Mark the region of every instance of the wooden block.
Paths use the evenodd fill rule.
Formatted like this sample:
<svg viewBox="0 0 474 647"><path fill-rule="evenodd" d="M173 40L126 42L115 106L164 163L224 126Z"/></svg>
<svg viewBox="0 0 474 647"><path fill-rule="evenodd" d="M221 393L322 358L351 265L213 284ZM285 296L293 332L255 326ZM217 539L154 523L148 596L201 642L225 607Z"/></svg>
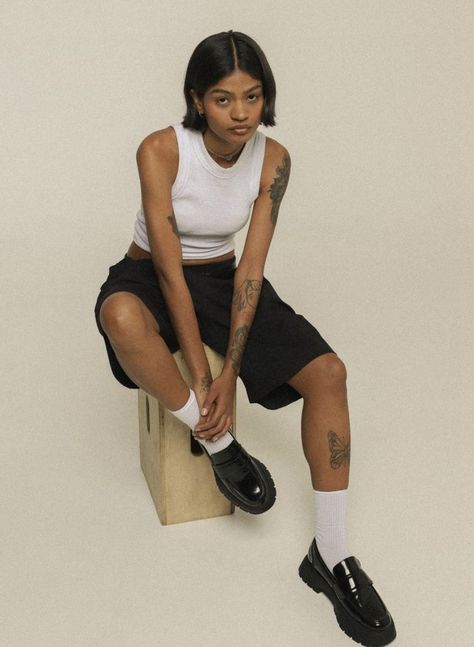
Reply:
<svg viewBox="0 0 474 647"><path fill-rule="evenodd" d="M192 454L190 429L176 418L155 398L146 393L143 389L138 389L140 459L141 467L149 487L161 524L165 525L226 515L234 513L234 505L218 491L209 459L205 454L198 455ZM209 347L204 345L213 378L218 376L222 371L223 358ZM174 356L181 374L188 385L192 384L191 377L181 351L177 351ZM233 434L236 435L236 404L234 399Z"/></svg>

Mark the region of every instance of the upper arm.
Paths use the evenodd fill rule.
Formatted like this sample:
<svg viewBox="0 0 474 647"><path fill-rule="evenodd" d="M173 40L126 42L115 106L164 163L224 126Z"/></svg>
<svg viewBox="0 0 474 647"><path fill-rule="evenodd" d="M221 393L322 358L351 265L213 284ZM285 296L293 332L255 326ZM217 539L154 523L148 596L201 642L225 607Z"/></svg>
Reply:
<svg viewBox="0 0 474 647"><path fill-rule="evenodd" d="M168 128L148 135L139 145L136 156L141 188L142 201L149 243L154 266L164 277L177 276L182 270L182 251L172 207L172 186L178 169L178 151L174 131Z"/></svg>
<svg viewBox="0 0 474 647"><path fill-rule="evenodd" d="M284 196L289 179L291 164L290 156L286 148L274 140L267 137L265 155L262 172L259 195L255 201L253 209L242 256L239 264L250 265L263 273L264 265L277 222L280 204Z"/></svg>

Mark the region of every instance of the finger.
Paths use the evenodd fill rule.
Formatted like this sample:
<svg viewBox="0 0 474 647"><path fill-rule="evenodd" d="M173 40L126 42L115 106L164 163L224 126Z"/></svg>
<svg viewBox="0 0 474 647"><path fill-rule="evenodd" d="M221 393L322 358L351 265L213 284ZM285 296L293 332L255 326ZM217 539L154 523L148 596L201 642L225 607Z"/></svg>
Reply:
<svg viewBox="0 0 474 647"><path fill-rule="evenodd" d="M232 419L230 416L226 416L228 417L225 417L221 424L219 425L220 429L210 440L214 442L223 437L229 432L232 432Z"/></svg>
<svg viewBox="0 0 474 647"><path fill-rule="evenodd" d="M198 424L196 425L195 430L196 433L200 433L209 431L210 429L214 429L220 421L221 416L215 407L211 412L206 418L201 418Z"/></svg>
<svg viewBox="0 0 474 647"><path fill-rule="evenodd" d="M214 404L211 410L206 417L201 417L198 423L195 427L196 431L205 430L215 426L220 420L223 414L223 412Z"/></svg>
<svg viewBox="0 0 474 647"><path fill-rule="evenodd" d="M200 415L198 422L195 426L194 429L195 430L201 425L206 424L211 418L211 417L214 413L216 406L215 404L212 404L208 413L206 416Z"/></svg>
<svg viewBox="0 0 474 647"><path fill-rule="evenodd" d="M223 416L218 422L215 426L208 429L199 431L196 433L197 437L203 438L207 440L217 439L218 437L222 437L226 432L229 426L226 416Z"/></svg>
<svg viewBox="0 0 474 647"><path fill-rule="evenodd" d="M208 434L212 429L212 434L216 433L216 430L220 430L219 426L221 422L222 414L202 424L196 425L195 431L197 435L202 434L210 435Z"/></svg>
<svg viewBox="0 0 474 647"><path fill-rule="evenodd" d="M211 405L207 398L203 405L200 412L200 415L204 417L208 415Z"/></svg>
<svg viewBox="0 0 474 647"><path fill-rule="evenodd" d="M215 404L215 397L212 390L212 385L209 391L201 408L200 413L201 416L207 416L210 412L213 404Z"/></svg>

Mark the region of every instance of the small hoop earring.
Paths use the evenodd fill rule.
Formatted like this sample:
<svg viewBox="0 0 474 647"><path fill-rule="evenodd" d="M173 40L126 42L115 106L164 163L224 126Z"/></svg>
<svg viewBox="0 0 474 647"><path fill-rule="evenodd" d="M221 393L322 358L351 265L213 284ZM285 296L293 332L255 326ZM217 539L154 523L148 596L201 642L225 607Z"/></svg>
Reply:
<svg viewBox="0 0 474 647"><path fill-rule="evenodd" d="M204 116L204 112L198 112L199 115L202 119Z"/></svg>

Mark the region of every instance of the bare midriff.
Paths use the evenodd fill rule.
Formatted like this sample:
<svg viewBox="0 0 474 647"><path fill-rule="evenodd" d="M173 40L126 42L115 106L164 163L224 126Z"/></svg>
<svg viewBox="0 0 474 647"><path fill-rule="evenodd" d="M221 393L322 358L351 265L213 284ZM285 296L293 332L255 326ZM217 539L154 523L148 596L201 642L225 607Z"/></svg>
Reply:
<svg viewBox="0 0 474 647"><path fill-rule="evenodd" d="M182 260L182 265L193 265L206 264L224 261L231 258L235 255L235 251L233 250L225 254L207 259L194 259ZM135 260L148 259L152 258L151 254L137 245L133 240L126 254L129 258Z"/></svg>

